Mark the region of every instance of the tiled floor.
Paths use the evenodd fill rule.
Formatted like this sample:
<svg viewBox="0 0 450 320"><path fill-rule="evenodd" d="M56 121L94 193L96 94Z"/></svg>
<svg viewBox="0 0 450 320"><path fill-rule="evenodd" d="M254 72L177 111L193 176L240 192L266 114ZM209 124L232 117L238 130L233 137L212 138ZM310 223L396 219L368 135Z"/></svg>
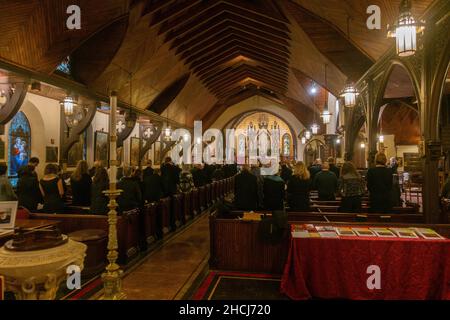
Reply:
<svg viewBox="0 0 450 320"><path fill-rule="evenodd" d="M181 296L182 291L187 287L189 282L195 278L195 275L206 261L209 256L209 228L208 215L205 214L161 247L153 252L144 262L123 279L123 289L128 299L141 300L175 299Z"/></svg>

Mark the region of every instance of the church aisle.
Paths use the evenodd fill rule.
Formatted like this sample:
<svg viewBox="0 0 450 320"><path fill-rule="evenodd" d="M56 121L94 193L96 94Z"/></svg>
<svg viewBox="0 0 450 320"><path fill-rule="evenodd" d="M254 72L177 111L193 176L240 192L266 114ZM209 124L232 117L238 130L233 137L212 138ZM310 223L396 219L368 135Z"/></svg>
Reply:
<svg viewBox="0 0 450 320"><path fill-rule="evenodd" d="M181 296L183 288L195 277L197 272L202 269L209 256L209 225L208 214L205 214L180 233L156 250L139 266L124 278L123 283L123 291L127 294L127 299L134 300L144 300L149 299L156 300L165 299L163 300L175 299Z"/></svg>

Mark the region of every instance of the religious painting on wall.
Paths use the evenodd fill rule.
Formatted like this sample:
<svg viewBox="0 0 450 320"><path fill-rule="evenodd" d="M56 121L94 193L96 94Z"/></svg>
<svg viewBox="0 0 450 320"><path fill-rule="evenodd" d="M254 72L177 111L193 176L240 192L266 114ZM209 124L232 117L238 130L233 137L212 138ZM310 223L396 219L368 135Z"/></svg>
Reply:
<svg viewBox="0 0 450 320"><path fill-rule="evenodd" d="M155 165L160 165L161 163L160 159L161 157L161 142L159 141L157 141L153 144L152 149L154 150L154 154L153 163Z"/></svg>
<svg viewBox="0 0 450 320"><path fill-rule="evenodd" d="M30 126L28 120L23 112L18 112L11 121L11 124L9 130L9 176L17 176L18 169L23 166L27 165L30 157L31 149L31 131Z"/></svg>
<svg viewBox="0 0 450 320"><path fill-rule="evenodd" d="M58 147L52 146L47 146L46 149L46 163L54 163L58 162Z"/></svg>
<svg viewBox="0 0 450 320"><path fill-rule="evenodd" d="M117 157L116 159L119 164L119 166L121 166L123 161L123 147L119 147L121 148L117 148Z"/></svg>
<svg viewBox="0 0 450 320"><path fill-rule="evenodd" d="M79 136L79 142L76 142L69 150L67 158L67 166L70 167L75 167L80 160L86 160L86 131L85 133Z"/></svg>
<svg viewBox="0 0 450 320"><path fill-rule="evenodd" d="M133 166L138 166L139 164L140 144L140 138L135 137L131 137L130 142L130 165Z"/></svg>
<svg viewBox="0 0 450 320"><path fill-rule="evenodd" d="M94 150L94 161L102 161L103 166L107 166L108 162L108 154L109 148L108 133L100 131L96 131L95 133Z"/></svg>

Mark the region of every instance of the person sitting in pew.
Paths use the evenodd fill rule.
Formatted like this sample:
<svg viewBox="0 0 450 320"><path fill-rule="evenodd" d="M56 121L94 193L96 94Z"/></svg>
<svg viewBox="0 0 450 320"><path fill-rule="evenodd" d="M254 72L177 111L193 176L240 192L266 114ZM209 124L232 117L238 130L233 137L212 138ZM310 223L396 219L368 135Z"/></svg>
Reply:
<svg viewBox="0 0 450 320"><path fill-rule="evenodd" d="M150 202L156 202L160 200L163 196L164 192L163 191L163 186L161 177L158 170L151 169L153 170L144 170L143 175L143 197L145 201Z"/></svg>
<svg viewBox="0 0 450 320"><path fill-rule="evenodd" d="M284 210L285 186L285 182L280 176L276 175L270 175L264 177L263 182L263 192L264 196L263 199L264 205L264 209L273 211L274 210Z"/></svg>
<svg viewBox="0 0 450 320"><path fill-rule="evenodd" d="M318 192L319 197L318 200L321 201L335 201L335 194L337 190L338 186L338 180L335 174L329 170L329 166L328 162L324 162L321 171L316 174L313 183L314 187Z"/></svg>
<svg viewBox="0 0 450 320"><path fill-rule="evenodd" d="M386 167L387 159L385 153L377 153L375 156L375 162L376 166L368 169L367 174L367 187L369 192L370 210L371 212L375 212L382 213L390 212L392 208L391 195L393 182L392 169Z"/></svg>
<svg viewBox="0 0 450 320"><path fill-rule="evenodd" d="M142 170L138 167L134 167L132 170L132 178L134 178L140 187L141 191L142 194L143 190L143 183Z"/></svg>
<svg viewBox="0 0 450 320"><path fill-rule="evenodd" d="M311 186L310 173L305 164L301 161L296 163L293 173L292 177L288 180L287 187L287 199L290 212L291 211L310 211L310 204L309 193Z"/></svg>
<svg viewBox="0 0 450 320"><path fill-rule="evenodd" d="M164 195L166 196L170 196L174 195L177 191L177 185L179 182L179 168L174 165L171 158L170 157L166 157L164 162L161 166L161 176L163 184L164 191Z"/></svg>
<svg viewBox="0 0 450 320"><path fill-rule="evenodd" d="M89 206L91 199L91 189L92 181L90 176L88 172L88 163L84 160L79 161L75 170L70 178L70 183L72 190L72 204L75 206Z"/></svg>
<svg viewBox="0 0 450 320"><path fill-rule="evenodd" d="M339 167L335 164L335 159L333 157L329 157L328 160L329 165L330 169L329 170L335 174L338 179L339 179L340 175L340 171Z"/></svg>
<svg viewBox="0 0 450 320"><path fill-rule="evenodd" d="M195 164L193 168L192 167L191 172L193 179L194 184L196 188L203 186L206 184L206 178L205 173L202 169L202 165L200 164Z"/></svg>
<svg viewBox="0 0 450 320"><path fill-rule="evenodd" d="M322 162L320 158L319 158L315 160L314 160L313 164L309 166L309 168L308 169L310 173L310 177L311 181L314 181L315 175L321 171L322 167ZM314 184L312 187L314 188Z"/></svg>
<svg viewBox="0 0 450 320"><path fill-rule="evenodd" d="M119 197L118 196L119 212L131 210L140 207L142 203L142 196L141 189L138 182L136 180L132 175L132 168L128 166L124 166L123 171L123 176L117 185L117 189L121 189L122 191Z"/></svg>
<svg viewBox="0 0 450 320"><path fill-rule="evenodd" d="M30 211L36 211L39 203L43 203L43 200L41 192L39 188L39 182L37 176L35 172L35 166L30 165L22 169L22 173L18 180L17 187L17 193L19 202L19 206L25 207Z"/></svg>
<svg viewBox="0 0 450 320"><path fill-rule="evenodd" d="M108 197L105 195L104 191L109 189L109 180L108 173L106 169L102 167L96 167L96 172L94 176L92 181L91 192L91 199L90 212L93 214L107 214L109 210L107 206L109 201Z"/></svg>
<svg viewBox="0 0 450 320"><path fill-rule="evenodd" d="M361 211L361 198L364 192L364 183L360 175L357 171L353 163L348 161L343 164L341 170L339 182L339 192L342 198L341 203L339 210L341 212L357 213Z"/></svg>
<svg viewBox="0 0 450 320"><path fill-rule="evenodd" d="M43 211L52 213L64 211L65 207L64 200L63 202L64 192L63 181L58 175L58 166L54 164L50 163L46 165L43 178L40 181L40 189L43 196L44 202Z"/></svg>
<svg viewBox="0 0 450 320"><path fill-rule="evenodd" d="M257 177L251 174L249 165L245 164L242 168L241 172L235 176L234 191L235 200L234 204L237 210L257 210L258 206L258 200Z"/></svg>

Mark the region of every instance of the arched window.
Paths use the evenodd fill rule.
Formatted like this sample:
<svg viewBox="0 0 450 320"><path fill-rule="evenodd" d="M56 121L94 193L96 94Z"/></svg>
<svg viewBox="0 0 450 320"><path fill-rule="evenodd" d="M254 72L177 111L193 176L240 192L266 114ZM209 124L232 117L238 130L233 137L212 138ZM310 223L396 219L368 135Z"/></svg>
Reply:
<svg viewBox="0 0 450 320"><path fill-rule="evenodd" d="M291 138L289 134L287 133L286 132L283 136L282 142L283 144L283 155L284 157L288 157L290 156L291 144Z"/></svg>
<svg viewBox="0 0 450 320"><path fill-rule="evenodd" d="M13 177L17 176L18 170L21 166L27 165L30 157L31 149L31 132L30 125L28 120L23 112L18 112L11 121L9 129L9 176Z"/></svg>

